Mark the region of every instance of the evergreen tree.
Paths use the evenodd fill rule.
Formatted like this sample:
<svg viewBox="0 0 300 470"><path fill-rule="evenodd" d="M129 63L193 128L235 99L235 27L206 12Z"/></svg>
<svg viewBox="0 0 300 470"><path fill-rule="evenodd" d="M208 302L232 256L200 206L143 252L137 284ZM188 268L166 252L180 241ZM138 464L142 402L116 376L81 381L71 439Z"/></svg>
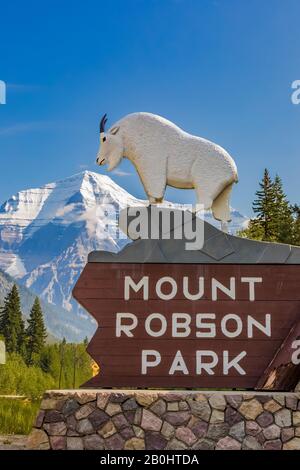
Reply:
<svg viewBox="0 0 300 470"><path fill-rule="evenodd" d="M253 225L258 225L262 232L262 240L269 241L274 241L276 237L276 223L274 217L276 210L276 196L274 186L267 169L265 169L263 178L261 182L259 183L260 189L255 193L257 198L255 200L253 204L253 210L256 215L257 213L257 218L253 220Z"/></svg>
<svg viewBox="0 0 300 470"><path fill-rule="evenodd" d="M40 356L40 366L43 371L47 373L50 373L53 377L57 378L59 376L60 368L60 345L56 343L54 344L45 346ZM55 385L58 386L58 383Z"/></svg>
<svg viewBox="0 0 300 470"><path fill-rule="evenodd" d="M273 216L273 221L275 233L275 241L282 243L293 244L293 231L294 225L293 210L284 192L281 178L277 174L276 176L273 185L274 194L275 198L275 208Z"/></svg>
<svg viewBox="0 0 300 470"><path fill-rule="evenodd" d="M4 300L4 305L1 310L0 317L0 332L5 339L6 347L7 352L15 352L23 354L25 345L25 329L24 322L22 316L20 300L18 289L16 285L14 284L11 290Z"/></svg>
<svg viewBox="0 0 300 470"><path fill-rule="evenodd" d="M51 371L52 361L51 353L51 349L48 347L44 347L40 355L39 363L39 367L44 371L42 372L48 373Z"/></svg>
<svg viewBox="0 0 300 470"><path fill-rule="evenodd" d="M264 239L264 232L262 227L259 222L255 219L250 219L247 228L237 231L237 236L239 236L243 238L247 238L256 240L260 240L260 241Z"/></svg>
<svg viewBox="0 0 300 470"><path fill-rule="evenodd" d="M284 192L281 178L277 174L273 183L267 170L265 170L263 179L260 185L260 190L256 192L257 199L253 202L253 210L258 214L256 218L250 220L247 228L239 231L237 235L243 237L259 240L264 240L282 243L292 244L300 246L300 206L296 205L292 206L289 202Z"/></svg>
<svg viewBox="0 0 300 470"><path fill-rule="evenodd" d="M46 329L44 323L42 310L40 304L38 297L36 297L30 313L30 316L28 320L28 326L26 330L27 344L27 359L28 363L33 363L35 357L40 355L44 346L47 335Z"/></svg>

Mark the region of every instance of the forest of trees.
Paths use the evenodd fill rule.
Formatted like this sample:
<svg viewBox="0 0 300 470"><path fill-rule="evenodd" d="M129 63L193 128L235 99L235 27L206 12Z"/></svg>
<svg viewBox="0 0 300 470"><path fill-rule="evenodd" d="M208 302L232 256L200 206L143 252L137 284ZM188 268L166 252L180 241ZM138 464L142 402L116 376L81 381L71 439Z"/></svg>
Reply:
<svg viewBox="0 0 300 470"><path fill-rule="evenodd" d="M45 389L54 388L76 388L92 376L92 360L86 352L87 340L81 344L66 343L65 339L61 343L47 344L47 333L44 322L41 306L38 297L34 302L28 320L24 321L18 289L15 284L4 300L4 304L0 311L0 338L4 340L7 353L6 364L0 366L0 394L17 394L33 397L39 397Z"/></svg>
<svg viewBox="0 0 300 470"><path fill-rule="evenodd" d="M255 216L251 219L247 228L238 232L239 236L245 237L258 240L300 245L300 206L291 204L288 200L284 191L281 178L277 175L272 179L268 170L265 168L263 178L259 184L259 188L256 192L256 197L252 206Z"/></svg>

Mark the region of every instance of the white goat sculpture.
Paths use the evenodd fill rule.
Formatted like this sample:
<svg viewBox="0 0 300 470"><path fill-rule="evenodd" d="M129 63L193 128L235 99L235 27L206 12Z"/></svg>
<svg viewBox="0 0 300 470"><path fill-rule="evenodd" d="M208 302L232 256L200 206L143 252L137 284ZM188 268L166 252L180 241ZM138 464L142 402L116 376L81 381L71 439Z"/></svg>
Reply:
<svg viewBox="0 0 300 470"><path fill-rule="evenodd" d="M227 224L230 220L230 212L229 199L233 184L238 181L237 169L234 161L228 153L221 147L205 139L187 133L171 122L157 115L142 112L127 115L112 126L109 130L105 133L106 115L101 119L100 128L100 146L96 162L100 165L108 164L108 171L113 170L119 163L122 157L128 158L135 166L142 182L150 203L153 204L162 202L167 185L177 188L186 189L194 188L196 192L198 203L203 205L204 210L212 209L214 218L221 221L223 231L227 229Z"/></svg>

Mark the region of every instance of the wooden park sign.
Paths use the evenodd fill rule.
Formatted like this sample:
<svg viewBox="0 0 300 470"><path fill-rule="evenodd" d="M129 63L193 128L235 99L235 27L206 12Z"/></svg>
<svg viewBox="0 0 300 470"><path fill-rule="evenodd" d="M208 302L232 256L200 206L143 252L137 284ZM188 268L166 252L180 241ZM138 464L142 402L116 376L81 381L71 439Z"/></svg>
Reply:
<svg viewBox="0 0 300 470"><path fill-rule="evenodd" d="M100 373L83 386L120 387L232 388L255 389L292 390L300 377L300 263L300 250L288 246L256 242L226 235L206 223L205 228L205 243L202 250L184 255L188 261L184 262L182 240L141 240L134 242L117 255L103 252L91 253L89 260L72 293L78 301L97 321L98 328L88 347L88 352L100 366Z"/></svg>

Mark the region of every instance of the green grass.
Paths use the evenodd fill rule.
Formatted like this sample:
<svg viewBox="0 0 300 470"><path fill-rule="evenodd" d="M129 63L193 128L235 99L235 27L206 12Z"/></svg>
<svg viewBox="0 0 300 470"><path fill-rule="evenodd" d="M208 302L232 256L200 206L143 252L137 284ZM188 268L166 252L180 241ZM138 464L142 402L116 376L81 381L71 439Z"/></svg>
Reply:
<svg viewBox="0 0 300 470"><path fill-rule="evenodd" d="M0 434L4 435L17 434L21 434L25 435L29 434L33 425L40 406L40 401L36 400L32 401L27 399L22 399L0 398Z"/></svg>

